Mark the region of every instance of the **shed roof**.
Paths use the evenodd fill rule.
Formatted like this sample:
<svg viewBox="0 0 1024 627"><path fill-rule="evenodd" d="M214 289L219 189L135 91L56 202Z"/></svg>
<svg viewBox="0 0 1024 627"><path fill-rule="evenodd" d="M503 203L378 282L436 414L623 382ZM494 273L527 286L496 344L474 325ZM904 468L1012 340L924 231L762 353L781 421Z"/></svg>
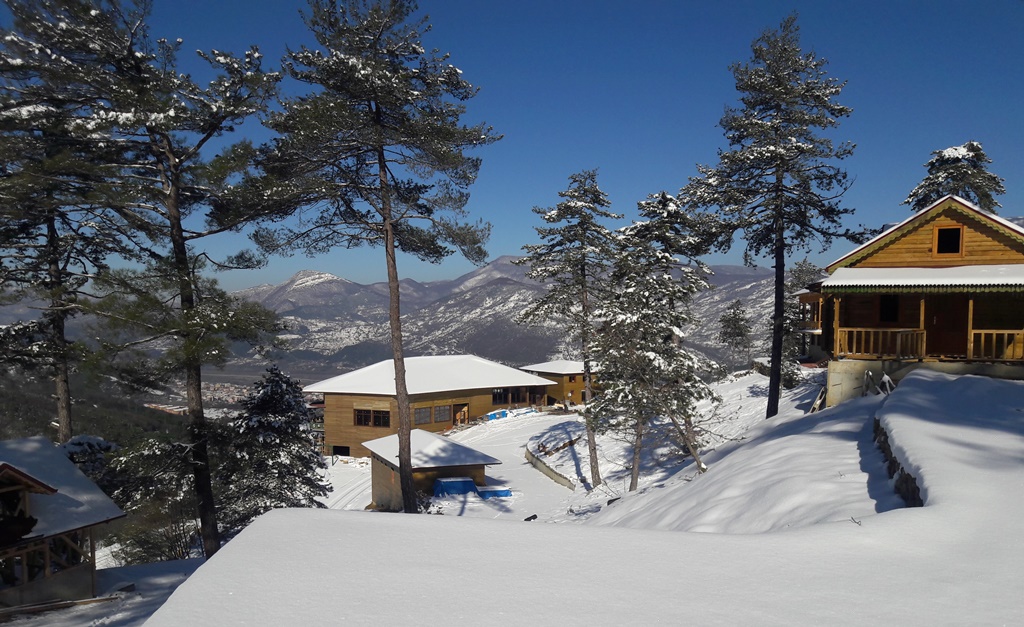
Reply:
<svg viewBox="0 0 1024 627"><path fill-rule="evenodd" d="M410 394L418 394L462 390L524 386L551 386L551 381L472 355L410 357L405 359L407 387ZM394 367L393 360L387 360L364 368L305 386L303 391L321 393L343 393L392 396L396 395Z"/></svg>
<svg viewBox="0 0 1024 627"><path fill-rule="evenodd" d="M555 360L547 362L529 365L521 367L521 370L529 372L536 372L565 375L566 374L579 374L584 372L584 364L582 361L562 360Z"/></svg>
<svg viewBox="0 0 1024 627"><path fill-rule="evenodd" d="M15 468L42 484L55 489L56 493L31 493L29 497L32 514L38 521L30 536L51 536L92 526L124 516L124 512L68 459L61 449L42 436L21 439L0 441L0 462Z"/></svg>
<svg viewBox="0 0 1024 627"><path fill-rule="evenodd" d="M830 277L822 282L822 291L831 293L872 291L931 292L997 291L1010 292L1024 291L1024 264L943 267L941 268L851 268L845 267L837 268Z"/></svg>
<svg viewBox="0 0 1024 627"><path fill-rule="evenodd" d="M411 455L412 469L421 469L456 466L489 465L502 464L500 460L443 436L419 429L413 429L410 433ZM397 467L399 463L398 456L398 435L394 434L362 443L365 447L381 458Z"/></svg>

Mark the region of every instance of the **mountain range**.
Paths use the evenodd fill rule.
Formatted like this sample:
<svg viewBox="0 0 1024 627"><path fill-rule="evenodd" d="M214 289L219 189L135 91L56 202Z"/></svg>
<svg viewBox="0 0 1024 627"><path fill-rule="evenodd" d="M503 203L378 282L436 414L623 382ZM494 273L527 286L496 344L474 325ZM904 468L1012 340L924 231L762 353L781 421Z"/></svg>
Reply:
<svg viewBox="0 0 1024 627"><path fill-rule="evenodd" d="M455 279L422 283L407 279L400 281L404 344L407 355L470 353L514 366L576 356L576 349L565 341L564 334L555 321L529 326L518 325L514 318L545 291L545 286L526 277L526 267L512 264L516 257L505 256ZM303 270L279 285L261 285L235 292L235 296L260 303L280 314L288 330L280 336L290 349L273 357L292 371L327 374L345 372L391 357L388 320L388 292L386 283L359 284L337 276L313 270ZM771 271L763 268L723 265L712 267L714 288L698 294L691 305L697 322L689 331L689 342L713 357L721 358L722 347L717 341L718 321L727 306L739 298L748 309L757 336L766 336L765 312L771 310ZM260 357L238 359L238 367L248 361L264 363Z"/></svg>

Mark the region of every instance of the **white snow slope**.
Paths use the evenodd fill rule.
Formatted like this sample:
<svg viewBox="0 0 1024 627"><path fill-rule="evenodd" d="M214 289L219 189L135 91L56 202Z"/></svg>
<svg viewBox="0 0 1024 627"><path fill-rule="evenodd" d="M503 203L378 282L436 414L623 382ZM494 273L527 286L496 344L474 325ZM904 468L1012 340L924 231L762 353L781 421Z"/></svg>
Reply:
<svg viewBox="0 0 1024 627"><path fill-rule="evenodd" d="M907 377L885 403L871 398L807 416L795 410L751 429L745 442L725 445L709 457L711 472L688 481L687 471L605 508L582 525L548 524L449 516L412 516L343 511L277 510L259 519L179 587L147 625L298 624L329 621L356 624L637 624L697 622L704 625L967 624L1023 624L1024 609L1017 599L1024 580L1024 544L1019 529L1024 512L1024 383L942 375L919 370ZM923 489L925 507L895 509L876 449L866 445L865 428L875 412L890 434L897 456Z"/></svg>

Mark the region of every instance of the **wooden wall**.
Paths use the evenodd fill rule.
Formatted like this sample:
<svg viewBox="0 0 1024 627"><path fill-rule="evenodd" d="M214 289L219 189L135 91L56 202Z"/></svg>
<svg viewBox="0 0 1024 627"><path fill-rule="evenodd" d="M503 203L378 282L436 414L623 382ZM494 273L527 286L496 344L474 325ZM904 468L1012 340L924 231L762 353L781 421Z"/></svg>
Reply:
<svg viewBox="0 0 1024 627"><path fill-rule="evenodd" d="M361 445L364 442L396 433L398 429L398 414L397 403L394 397L326 393L324 397L325 401L324 416L324 454L331 454L334 446L347 446L351 455L357 457L370 456L370 451ZM491 389L481 390L465 390L416 395L410 399L414 414L416 408L449 405L467 405L469 420L480 417L494 410L509 407L509 403L504 402L492 404ZM355 421L355 409L390 410L390 428L367 426L356 426ZM413 427L433 432L444 432L454 425L455 421L434 422L417 425L413 416ZM531 393L537 391L531 387Z"/></svg>
<svg viewBox="0 0 1024 627"><path fill-rule="evenodd" d="M1003 234L983 221L951 208L946 208L937 214L935 218L924 222L864 258L849 265L849 267L945 267L965 265L982 265L1024 263L1024 246L1018 241ZM933 253L934 228L963 226L962 255L937 255Z"/></svg>
<svg viewBox="0 0 1024 627"><path fill-rule="evenodd" d="M371 464L371 491L373 508L384 511L400 511L404 508L398 470L394 465L386 462L374 453ZM468 466L452 466L428 469L414 469L413 480L415 489L428 495L433 494L435 480L439 478L460 477L470 477L478 487L486 485L485 467L480 464Z"/></svg>

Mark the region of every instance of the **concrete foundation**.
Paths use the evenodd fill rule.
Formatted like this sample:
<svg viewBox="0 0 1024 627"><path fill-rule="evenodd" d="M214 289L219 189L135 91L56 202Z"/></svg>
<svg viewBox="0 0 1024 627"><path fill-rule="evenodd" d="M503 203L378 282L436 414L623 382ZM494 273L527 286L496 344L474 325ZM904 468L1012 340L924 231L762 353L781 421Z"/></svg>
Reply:
<svg viewBox="0 0 1024 627"><path fill-rule="evenodd" d="M870 371L873 385L878 385L884 373L897 384L910 372L919 368L923 368L956 375L974 375L1013 380L1024 380L1024 365L988 363L924 361L909 362L897 360L864 360L845 359L829 362L826 399L825 406L829 407L864 395L865 372Z"/></svg>

